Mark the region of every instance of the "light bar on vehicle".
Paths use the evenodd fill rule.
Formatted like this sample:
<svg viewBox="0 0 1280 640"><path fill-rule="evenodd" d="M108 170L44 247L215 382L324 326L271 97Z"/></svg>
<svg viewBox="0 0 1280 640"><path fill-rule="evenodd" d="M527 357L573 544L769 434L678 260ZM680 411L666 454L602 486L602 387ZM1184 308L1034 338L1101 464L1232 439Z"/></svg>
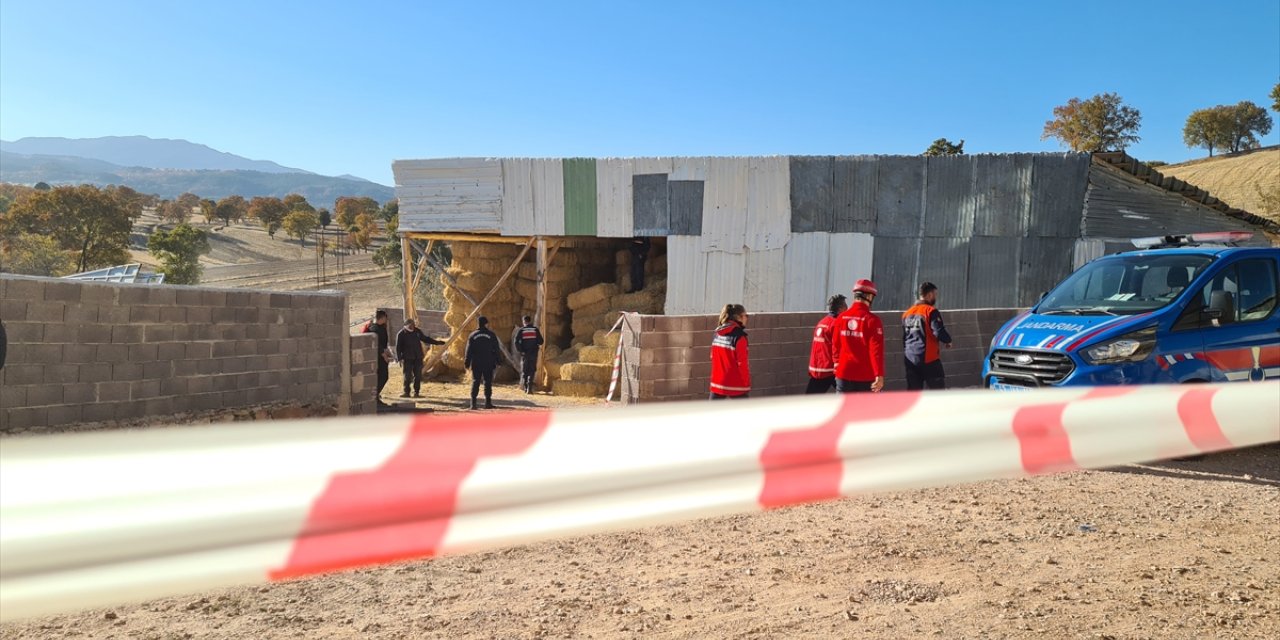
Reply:
<svg viewBox="0 0 1280 640"><path fill-rule="evenodd" d="M1141 249L1176 246L1187 246L1203 244L1220 244L1229 245L1247 240L1253 237L1253 232L1245 231L1226 231L1224 232L1210 232L1190 234L1182 234L1137 238L1130 240L1134 246Z"/></svg>

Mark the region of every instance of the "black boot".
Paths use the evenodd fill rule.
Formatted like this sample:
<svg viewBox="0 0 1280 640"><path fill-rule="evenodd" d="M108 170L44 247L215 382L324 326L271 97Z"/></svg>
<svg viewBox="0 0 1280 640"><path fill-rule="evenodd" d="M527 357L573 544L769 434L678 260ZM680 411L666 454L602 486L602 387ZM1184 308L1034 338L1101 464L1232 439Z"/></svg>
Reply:
<svg viewBox="0 0 1280 640"><path fill-rule="evenodd" d="M494 409L495 407L492 402L490 398L486 398L485 405L485 409Z"/></svg>
<svg viewBox="0 0 1280 640"><path fill-rule="evenodd" d="M470 407L468 407L472 410L476 410L477 408L477 400L473 397L470 402Z"/></svg>

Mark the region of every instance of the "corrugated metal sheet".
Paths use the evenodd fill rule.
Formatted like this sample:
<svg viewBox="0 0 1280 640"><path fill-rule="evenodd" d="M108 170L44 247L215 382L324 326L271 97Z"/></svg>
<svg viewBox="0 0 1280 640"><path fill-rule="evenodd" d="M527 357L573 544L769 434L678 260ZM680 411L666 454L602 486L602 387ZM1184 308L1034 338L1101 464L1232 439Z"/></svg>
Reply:
<svg viewBox="0 0 1280 640"><path fill-rule="evenodd" d="M400 203L400 229L404 231L479 231L492 232L499 231L501 226L503 185L501 164L497 159L449 158L429 160L400 160L393 163L397 197Z"/></svg>
<svg viewBox="0 0 1280 640"><path fill-rule="evenodd" d="M874 265L874 239L872 235L864 233L841 233L830 235L826 290L822 298L823 304L829 295L838 293L849 296L856 281L863 278L871 278Z"/></svg>
<svg viewBox="0 0 1280 640"><path fill-rule="evenodd" d="M601 237L634 237L632 218L632 186L633 164L629 159L609 158L598 160L596 164L597 184L597 234Z"/></svg>
<svg viewBox="0 0 1280 640"><path fill-rule="evenodd" d="M1008 307L1016 305L1018 298L1017 294L1020 242L1020 238L992 237L975 236L970 240L969 265L966 292L966 302L970 308L985 308Z"/></svg>
<svg viewBox="0 0 1280 640"><path fill-rule="evenodd" d="M1010 155L984 155L974 156L974 219L973 236L991 236L1020 237L1025 234L1029 214L1031 198L1032 154L1014 154Z"/></svg>
<svg viewBox="0 0 1280 640"><path fill-rule="evenodd" d="M1027 235L1041 237L1080 238L1082 207L1088 182L1090 159L1087 154L1040 154L1033 157L1032 166L1032 195Z"/></svg>
<svg viewBox="0 0 1280 640"><path fill-rule="evenodd" d="M532 160L523 158L501 159L503 183L503 195L501 235L520 236L533 235L536 231L534 220L534 211L532 175Z"/></svg>
<svg viewBox="0 0 1280 640"><path fill-rule="evenodd" d="M876 237L918 237L920 230L925 178L925 158L921 156L887 156L879 158L880 167L878 172L876 212L877 216Z"/></svg>
<svg viewBox="0 0 1280 640"><path fill-rule="evenodd" d="M938 238L960 238L972 235L974 220L974 161L972 156L959 155L955 156L935 156L926 158L926 190L924 212L923 236Z"/></svg>
<svg viewBox="0 0 1280 640"><path fill-rule="evenodd" d="M838 233L856 232L861 233L875 233L877 190L879 159L873 156L860 156L858 157L837 157L834 161L834 186L833 199L834 217L832 231Z"/></svg>
<svg viewBox="0 0 1280 640"><path fill-rule="evenodd" d="M558 159L534 159L532 163L531 173L534 190L534 212L535 232L540 235L564 236L564 181L562 160Z"/></svg>
<svg viewBox="0 0 1280 640"><path fill-rule="evenodd" d="M706 252L706 270L702 313L713 313L719 311L726 303L742 303L745 291L746 263L746 254L720 251Z"/></svg>
<svg viewBox="0 0 1280 640"><path fill-rule="evenodd" d="M1132 177L1128 173L1095 162L1089 173L1089 186L1085 198L1085 213L1084 232L1086 236L1123 239L1174 233L1239 230L1257 232L1256 228L1242 221L1225 215L1208 207L1203 207L1189 201L1181 196ZM1265 239L1258 233L1254 243L1266 245Z"/></svg>
<svg viewBox="0 0 1280 640"><path fill-rule="evenodd" d="M593 158L573 158L563 160L564 207L565 211L564 227L566 235L597 236L597 161Z"/></svg>
<svg viewBox="0 0 1280 640"><path fill-rule="evenodd" d="M672 159L671 180L706 181L708 176L708 170L710 163L710 158L706 157L680 157Z"/></svg>
<svg viewBox="0 0 1280 640"><path fill-rule="evenodd" d="M916 293L919 282L929 281L938 286L948 308L967 308L967 278L970 255L970 238L923 238L921 247L917 273L918 282L913 284L909 292L912 296Z"/></svg>
<svg viewBox="0 0 1280 640"><path fill-rule="evenodd" d="M1099 239L1079 239L1074 243L1073 258L1072 263L1073 269L1078 269L1085 264L1093 260L1103 256L1106 252L1106 241Z"/></svg>
<svg viewBox="0 0 1280 640"><path fill-rule="evenodd" d="M784 311L785 277L785 249L778 248L764 251L751 251L746 254L745 275L743 298L743 303L750 312Z"/></svg>
<svg viewBox="0 0 1280 640"><path fill-rule="evenodd" d="M640 174L632 176L633 210L633 223L635 236L664 236L669 234L670 223L667 174Z"/></svg>
<svg viewBox="0 0 1280 640"><path fill-rule="evenodd" d="M650 157L648 158L635 158L631 159L634 174L671 174L673 171L674 163L673 158L667 157Z"/></svg>
<svg viewBox="0 0 1280 640"><path fill-rule="evenodd" d="M707 254L701 250L700 241L697 236L668 236L667 241L668 282L664 312L669 315L693 314L701 313L705 302L705 281L707 265Z"/></svg>
<svg viewBox="0 0 1280 640"><path fill-rule="evenodd" d="M704 190L705 182L701 180L671 180L667 182L670 216L670 232L674 235L700 235L703 222Z"/></svg>
<svg viewBox="0 0 1280 640"><path fill-rule="evenodd" d="M1028 306L1036 304L1042 295L1051 289L1073 271L1072 264L1076 239L1070 238L1028 237L1021 240L1018 288L1018 306Z"/></svg>
<svg viewBox="0 0 1280 640"><path fill-rule="evenodd" d="M745 224L745 246L752 251L765 251L784 248L791 233L791 221L789 163L785 156L762 157L748 160L748 187L747 218Z"/></svg>
<svg viewBox="0 0 1280 640"><path fill-rule="evenodd" d="M748 197L749 164L746 158L713 158L708 168L708 177L704 189L704 204L701 235L703 251L722 251L740 254L745 250Z"/></svg>
<svg viewBox="0 0 1280 640"><path fill-rule="evenodd" d="M811 232L832 232L834 213L832 196L834 187L833 165L834 159L830 156L790 156L789 162L791 217L791 231L804 233Z"/></svg>
<svg viewBox="0 0 1280 640"><path fill-rule="evenodd" d="M917 260L920 247L920 238L876 237L874 241L873 272L873 279L879 292L875 306L879 310L903 310L909 307L914 301L913 289L916 284Z"/></svg>
<svg viewBox="0 0 1280 640"><path fill-rule="evenodd" d="M824 309L827 296L830 234L823 232L815 233L792 233L784 252L784 302L783 307L785 311L811 311Z"/></svg>

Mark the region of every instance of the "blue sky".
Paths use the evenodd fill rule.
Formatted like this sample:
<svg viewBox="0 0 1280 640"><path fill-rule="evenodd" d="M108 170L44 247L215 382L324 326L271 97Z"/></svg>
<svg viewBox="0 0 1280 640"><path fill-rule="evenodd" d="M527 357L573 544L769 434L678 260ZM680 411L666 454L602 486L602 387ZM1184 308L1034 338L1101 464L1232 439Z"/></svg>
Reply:
<svg viewBox="0 0 1280 640"><path fill-rule="evenodd" d="M350 2L263 0L248 2L2 0L0 4L0 137L140 135L186 139L236 154L333 175L350 173L390 185L393 159L459 156L577 156L921 153L934 138L965 139L968 153L1059 150L1039 135L1053 108L1069 99L1113 90L1143 113L1142 142L1129 150L1140 159L1178 161L1205 155L1182 144L1181 127L1190 110L1244 99L1269 106L1267 94L1280 77L1280 3L1275 0L1209 1L831 2L562 1ZM1264 142L1280 142L1280 126Z"/></svg>

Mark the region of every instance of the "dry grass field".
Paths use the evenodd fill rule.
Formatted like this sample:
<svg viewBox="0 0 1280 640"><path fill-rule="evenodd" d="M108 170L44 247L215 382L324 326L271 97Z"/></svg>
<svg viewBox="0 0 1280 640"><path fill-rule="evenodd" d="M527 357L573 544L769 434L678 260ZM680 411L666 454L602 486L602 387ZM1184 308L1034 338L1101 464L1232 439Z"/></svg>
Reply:
<svg viewBox="0 0 1280 640"><path fill-rule="evenodd" d="M1280 211L1265 212L1258 190L1280 189L1280 147L1272 147L1158 167L1160 173L1180 179L1208 191L1221 200L1233 206L1280 222Z"/></svg>

